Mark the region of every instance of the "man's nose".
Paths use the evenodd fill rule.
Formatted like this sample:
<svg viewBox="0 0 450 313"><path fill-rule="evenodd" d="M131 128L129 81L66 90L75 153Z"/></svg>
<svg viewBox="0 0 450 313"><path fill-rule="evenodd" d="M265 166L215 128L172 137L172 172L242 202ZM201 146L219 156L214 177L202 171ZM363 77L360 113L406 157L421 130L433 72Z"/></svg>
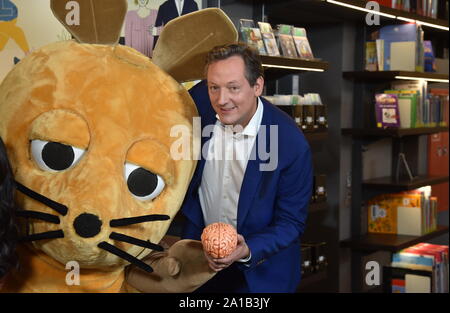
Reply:
<svg viewBox="0 0 450 313"><path fill-rule="evenodd" d="M219 90L218 99L218 104L221 105L226 105L228 102L229 97L228 94L227 90L224 88Z"/></svg>

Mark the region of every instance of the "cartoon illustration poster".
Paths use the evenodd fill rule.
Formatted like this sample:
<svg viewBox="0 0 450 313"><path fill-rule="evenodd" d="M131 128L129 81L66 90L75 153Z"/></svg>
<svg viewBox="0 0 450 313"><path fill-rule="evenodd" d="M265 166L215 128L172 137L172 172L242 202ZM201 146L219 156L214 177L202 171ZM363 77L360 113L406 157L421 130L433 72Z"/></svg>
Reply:
<svg viewBox="0 0 450 313"><path fill-rule="evenodd" d="M128 0L128 10L122 35L125 45L132 47L147 56L152 57L153 48L155 47L158 37L164 26L171 20L179 16L196 11L202 8L201 0Z"/></svg>
<svg viewBox="0 0 450 313"><path fill-rule="evenodd" d="M0 0L0 80L1 82L14 65L29 53L49 43L61 40L70 39L70 35L53 15L50 6L50 0Z"/></svg>

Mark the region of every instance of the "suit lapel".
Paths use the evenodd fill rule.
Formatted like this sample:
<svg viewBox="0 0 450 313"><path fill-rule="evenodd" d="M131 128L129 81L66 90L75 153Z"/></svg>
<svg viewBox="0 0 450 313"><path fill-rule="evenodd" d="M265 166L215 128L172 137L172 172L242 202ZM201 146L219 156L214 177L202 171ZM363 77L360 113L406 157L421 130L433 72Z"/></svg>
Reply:
<svg viewBox="0 0 450 313"><path fill-rule="evenodd" d="M260 127L255 142L252 153L253 159L251 156L248 162L240 192L238 204L237 221L237 230L240 234L241 228L251 207L259 187L263 173L260 169L260 165L264 162L260 158L258 151L260 149L267 149L264 151L269 151L270 141L268 128L270 125L270 113L267 105L262 101L264 109L263 114L261 125L266 127ZM261 139L261 133L266 131L265 142ZM259 144L265 145L265 147L258 148Z"/></svg>

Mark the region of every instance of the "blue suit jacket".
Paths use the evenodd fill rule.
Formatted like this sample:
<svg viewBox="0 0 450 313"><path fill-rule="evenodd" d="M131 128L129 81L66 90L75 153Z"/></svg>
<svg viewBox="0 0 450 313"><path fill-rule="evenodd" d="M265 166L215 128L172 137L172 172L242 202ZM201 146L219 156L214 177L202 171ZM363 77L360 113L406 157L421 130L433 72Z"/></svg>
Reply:
<svg viewBox="0 0 450 313"><path fill-rule="evenodd" d="M257 153L255 160L249 159L239 197L237 219L237 232L244 237L252 255L250 266L234 263L237 268L243 271L249 292L294 292L299 284L301 267L299 238L303 233L307 216L307 208L310 201L313 180L311 154L308 143L292 118L262 98L264 108L261 126L266 125L267 139L265 143L257 141L262 135L262 126L256 138L254 150L264 143L267 153L274 136L270 136L269 125L278 125L278 163L273 171L260 171L260 165L272 161L266 160ZM183 232L183 237L199 240L205 225L199 199L198 192L206 159L202 157L198 164L184 201L182 211L187 220ZM206 85L204 80L189 91L198 108L202 121L202 128L216 123L215 113L210 104ZM202 147L208 141L211 137L202 137Z"/></svg>

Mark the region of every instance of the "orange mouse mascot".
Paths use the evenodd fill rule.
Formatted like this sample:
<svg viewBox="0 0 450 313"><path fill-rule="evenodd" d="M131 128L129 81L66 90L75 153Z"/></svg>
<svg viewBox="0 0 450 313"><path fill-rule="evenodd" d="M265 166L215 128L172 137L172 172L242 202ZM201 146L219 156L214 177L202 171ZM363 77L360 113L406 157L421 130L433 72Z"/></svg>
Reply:
<svg viewBox="0 0 450 313"><path fill-rule="evenodd" d="M181 205L196 164L199 137L193 132L193 120L198 114L192 99L179 82L202 78L204 56L213 46L237 41L237 32L228 17L219 9L205 9L177 18L165 26L151 60L130 47L117 44L127 7L126 0L77 0L80 7L80 25L65 25L77 40L53 43L31 53L15 66L0 85L0 135L5 144L17 186L18 219L20 223L21 243L18 248L20 268L8 274L2 292L117 292L121 291L172 292L191 292L214 275L208 267L199 241L181 240L165 251L160 243ZM61 22L65 22L66 0L52 0L52 10ZM125 281L127 271L131 281L137 278L146 283L145 289L135 288ZM187 158L173 157L181 146Z"/></svg>

